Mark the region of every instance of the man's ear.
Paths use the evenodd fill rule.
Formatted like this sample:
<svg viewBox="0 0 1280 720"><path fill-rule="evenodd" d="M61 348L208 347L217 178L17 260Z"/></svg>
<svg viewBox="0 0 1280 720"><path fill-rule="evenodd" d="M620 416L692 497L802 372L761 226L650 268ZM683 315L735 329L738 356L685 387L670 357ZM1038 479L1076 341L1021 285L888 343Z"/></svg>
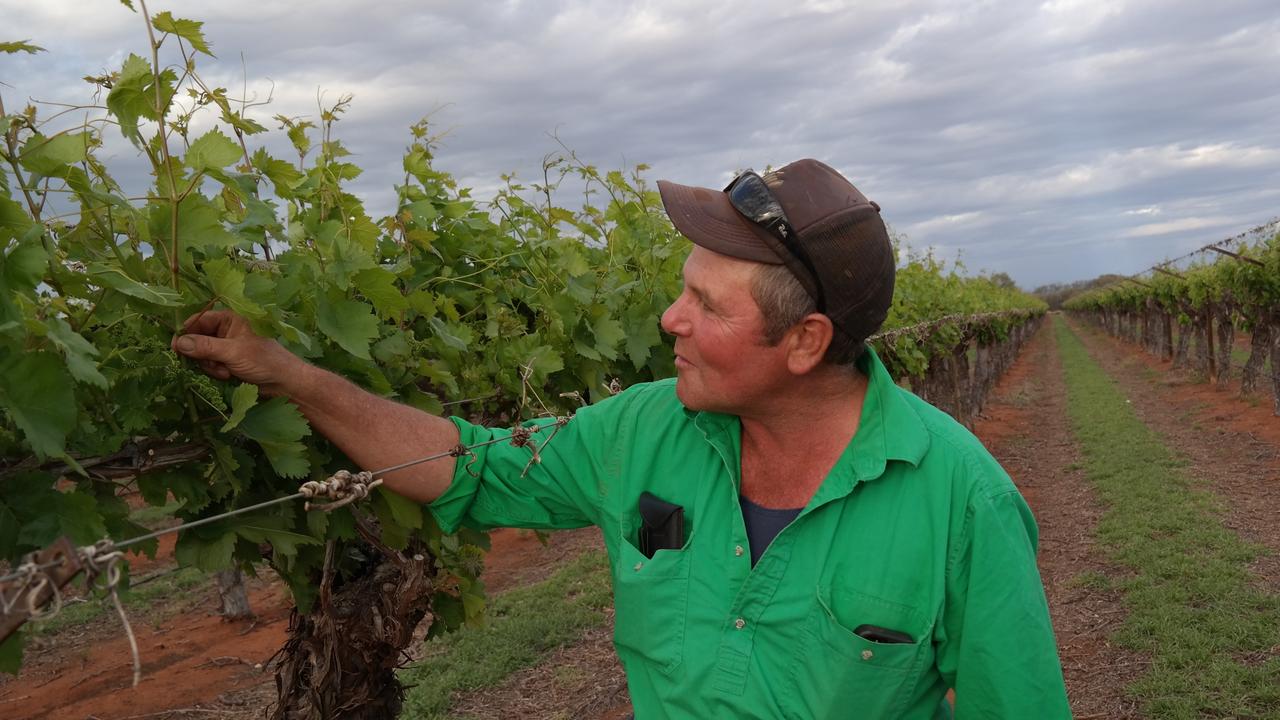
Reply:
<svg viewBox="0 0 1280 720"><path fill-rule="evenodd" d="M821 363L825 354L833 339L834 329L830 318L820 313L810 313L787 332L788 353L787 357L788 368L793 374L802 375L809 373Z"/></svg>

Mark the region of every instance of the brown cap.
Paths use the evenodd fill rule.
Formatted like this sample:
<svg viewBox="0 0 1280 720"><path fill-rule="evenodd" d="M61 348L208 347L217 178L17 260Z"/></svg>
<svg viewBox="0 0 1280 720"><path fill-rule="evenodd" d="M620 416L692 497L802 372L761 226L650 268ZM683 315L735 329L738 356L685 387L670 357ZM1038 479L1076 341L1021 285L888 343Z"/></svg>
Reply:
<svg viewBox="0 0 1280 720"><path fill-rule="evenodd" d="M762 176L782 207L800 243L810 257L825 295L826 313L835 325L861 341L873 334L883 322L891 305L895 278L895 257L877 204L869 200L833 168L816 160L804 158ZM724 255L762 263L786 265L813 298L818 298L817 285L808 269L775 236L738 213L723 191L659 181L658 186L664 206L676 229L697 244Z"/></svg>

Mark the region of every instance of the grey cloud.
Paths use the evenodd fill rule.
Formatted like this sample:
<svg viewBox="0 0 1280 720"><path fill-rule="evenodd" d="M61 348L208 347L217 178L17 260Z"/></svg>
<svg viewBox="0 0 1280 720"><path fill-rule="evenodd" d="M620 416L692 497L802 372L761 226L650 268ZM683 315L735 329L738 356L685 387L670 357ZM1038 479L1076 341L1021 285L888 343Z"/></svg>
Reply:
<svg viewBox="0 0 1280 720"><path fill-rule="evenodd" d="M367 173L354 186L374 209L387 211L409 125L432 110L434 127L451 130L440 148L439 165L486 193L504 171L535 179L542 156L557 149L553 132L587 161L610 168L624 161L650 163L654 176L715 187L734 169L781 164L801 156L819 156L849 174L917 244L936 244L944 254L960 251L969 267L1008 272L1025 285L1137 270L1214 238L1204 218L1228 218L1244 229L1275 213L1280 174L1280 88L1273 69L1280 60L1280 12L1272 1L1095 3L1082 1L958 3L507 2L503 3L387 2L358 7L330 0L307 3L232 0L212 6L190 1L169 4L176 15L201 19L219 60L204 64L211 77L238 89L243 51L250 87L264 94L274 80L277 102L259 114L315 115L316 91L355 93L355 103L337 128ZM119 64L124 49L144 46L140 18L112 4L48 0L38 5L3 0L12 29L51 50L38 58L0 59L6 103L37 88L45 99L70 100L87 97L78 77ZM1234 148L1198 165L1183 158L1193 149ZM1155 223L1182 231L1135 235ZM1152 205L1162 209L1156 217L1127 212Z"/></svg>

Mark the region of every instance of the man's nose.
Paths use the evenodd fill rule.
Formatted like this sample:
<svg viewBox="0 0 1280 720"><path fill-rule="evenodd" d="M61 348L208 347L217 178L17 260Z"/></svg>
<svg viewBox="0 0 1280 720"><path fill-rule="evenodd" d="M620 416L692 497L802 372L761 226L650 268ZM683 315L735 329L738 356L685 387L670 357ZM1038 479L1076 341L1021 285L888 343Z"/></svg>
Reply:
<svg viewBox="0 0 1280 720"><path fill-rule="evenodd" d="M671 335L683 335L687 329L687 322L685 322L681 308L685 295L682 293L664 312L661 317L660 322L662 330Z"/></svg>

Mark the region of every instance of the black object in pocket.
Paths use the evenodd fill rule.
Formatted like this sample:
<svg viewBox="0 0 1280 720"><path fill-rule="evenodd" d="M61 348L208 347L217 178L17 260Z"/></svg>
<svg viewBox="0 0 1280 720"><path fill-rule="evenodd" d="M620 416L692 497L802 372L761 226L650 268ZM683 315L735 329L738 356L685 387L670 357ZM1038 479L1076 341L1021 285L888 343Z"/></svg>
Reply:
<svg viewBox="0 0 1280 720"><path fill-rule="evenodd" d="M646 491L639 496L638 509L642 522L639 532L638 543L639 549L646 557L651 558L657 550L668 549L681 549L684 545L684 514L683 507L665 501Z"/></svg>
<svg viewBox="0 0 1280 720"><path fill-rule="evenodd" d="M915 642L909 634L898 631L867 624L861 624L853 632L857 635L869 641L886 644L911 644Z"/></svg>

